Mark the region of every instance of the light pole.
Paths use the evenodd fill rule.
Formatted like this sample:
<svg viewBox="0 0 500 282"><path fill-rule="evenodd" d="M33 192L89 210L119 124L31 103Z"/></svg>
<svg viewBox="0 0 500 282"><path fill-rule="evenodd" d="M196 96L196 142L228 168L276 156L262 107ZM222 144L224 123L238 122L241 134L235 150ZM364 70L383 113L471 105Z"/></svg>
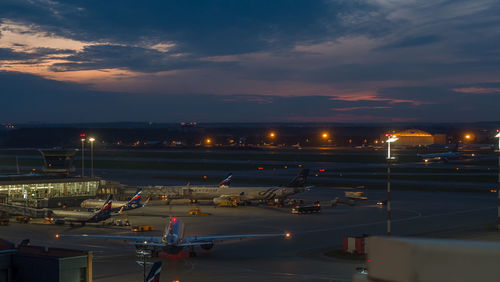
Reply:
<svg viewBox="0 0 500 282"><path fill-rule="evenodd" d="M276 133L272 131L272 132L269 133L269 137L271 145L272 144L274 144L276 139L277 135Z"/></svg>
<svg viewBox="0 0 500 282"><path fill-rule="evenodd" d="M390 147L391 143L396 141L400 138L394 137L396 136L390 137L389 135L389 137L386 142L387 142L388 146L387 163L387 235L390 236L391 234L391 202L390 171L390 163L393 158L390 153Z"/></svg>
<svg viewBox="0 0 500 282"><path fill-rule="evenodd" d="M93 145L95 140L96 139L92 137L90 138L89 139L91 146L91 176L93 179L94 175L94 171L93 154Z"/></svg>
<svg viewBox="0 0 500 282"><path fill-rule="evenodd" d="M321 137L324 141L325 143L329 143L330 142L329 138L329 134L328 132L324 132L321 134Z"/></svg>
<svg viewBox="0 0 500 282"><path fill-rule="evenodd" d="M499 138L498 149L497 151L498 155L498 184L497 188L498 198L498 215L497 226L497 230L500 230L500 132L498 132L496 136L494 137Z"/></svg>
<svg viewBox="0 0 500 282"><path fill-rule="evenodd" d="M85 140L86 135L87 134L84 133L80 134L82 145L82 171L81 176L83 179L84 175L84 143L86 139Z"/></svg>

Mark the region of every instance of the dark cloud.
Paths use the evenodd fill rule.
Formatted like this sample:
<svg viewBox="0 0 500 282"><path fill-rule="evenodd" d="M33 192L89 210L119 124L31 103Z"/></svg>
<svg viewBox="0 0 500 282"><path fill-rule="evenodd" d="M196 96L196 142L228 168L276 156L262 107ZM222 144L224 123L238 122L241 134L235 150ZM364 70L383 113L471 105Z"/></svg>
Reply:
<svg viewBox="0 0 500 282"><path fill-rule="evenodd" d="M55 64L50 68L54 71L90 70L97 69L125 68L133 71L144 72L157 72L177 69L194 68L192 67L226 66L233 65L230 63L216 63L207 61L203 61L189 56L178 56L148 48L135 47L116 45L93 45L85 47L83 51L76 53L71 56L63 58L68 63L59 63Z"/></svg>
<svg viewBox="0 0 500 282"><path fill-rule="evenodd" d="M434 43L439 41L440 37L436 35L424 35L426 36L410 37L404 38L397 41L378 48L378 50L390 49L395 48L403 48L416 47L420 46Z"/></svg>
<svg viewBox="0 0 500 282"><path fill-rule="evenodd" d="M192 119L215 121L231 119L238 121L281 121L304 117L329 119L348 114L379 117L383 119L393 117L431 121L435 119L464 119L467 115L486 120L494 119L492 105L499 103L497 95L477 95L470 89L458 93L452 89L485 86L473 81L494 80L500 73L500 5L498 1L483 0L425 1L326 1L263 0L223 1L98 1L0 0L0 22L15 22L30 28L23 31L30 34L41 33L48 37L63 37L90 43L80 51L40 48L18 53L8 47L0 48L0 61L14 61L18 64L35 64L55 58L64 58L65 62L52 65L49 70L57 72L104 69L126 69L147 74L170 70L197 69L184 76L175 76L181 84L194 84L212 79L218 88L209 85L207 92L189 96L179 86L170 92L149 88L162 95L120 93L91 91L87 85L67 84L19 74L3 73L0 78L6 85L13 107L3 114L5 118L16 117L22 121L36 116L51 122L69 115L76 121L88 119L87 110L104 120L137 120L148 119L162 121ZM230 80L255 82L255 89L261 89L263 85L286 85L289 81L303 86L302 92L309 93L307 88L351 90L355 92L377 92L378 101L359 100L347 101L318 96L301 96L291 97L250 95L218 96L217 89L223 93L255 93L243 90ZM153 45L171 43L170 50L156 50ZM113 104L120 114L110 113L105 104ZM366 49L356 45L356 38L362 44L370 44ZM406 83L415 87L388 87ZM44 111L36 106L43 105L53 111ZM279 89L275 92L286 96L286 91ZM154 81L153 85L161 89L161 83ZM216 59L207 56L230 56ZM350 39L352 45L341 45ZM241 57L255 55L249 59Z"/></svg>
<svg viewBox="0 0 500 282"><path fill-rule="evenodd" d="M86 85L59 82L45 79L32 75L8 72L0 72L0 83L3 88L3 101L7 106L0 113L0 120L19 122L92 122L115 121L139 121L176 122L186 120L195 120L205 122L231 121L236 122L274 122L322 120L327 121L345 121L346 116L356 121L371 122L402 120L423 121L427 122L438 121L471 121L471 116L476 120L488 121L497 119L496 108L500 101L500 95L482 95L483 99L477 99L477 94L459 93L447 88L387 88L379 93L379 97L388 99L375 101L371 100L349 101L341 100L335 97L315 96L282 97L278 96L243 95L172 95L168 96L158 95L131 94L96 91ZM394 103L391 99L403 97L427 102L431 101L436 103L425 103L418 105L404 102ZM120 110L110 112L111 108ZM437 101L432 96L440 97Z"/></svg>
<svg viewBox="0 0 500 282"><path fill-rule="evenodd" d="M365 24L356 22L376 8L361 1L334 1L278 0L274 1L254 0L233 1L229 0L205 1L149 1L145 3L132 0L112 1L74 1L70 2L6 0L0 3L0 18L36 24L41 26L43 30L59 35L79 40L132 44L146 40L152 43L168 41L177 43L186 52L204 55L238 54L273 49L292 47L298 42L320 42L327 38L336 38L347 34L349 30L355 30L355 25Z"/></svg>
<svg viewBox="0 0 500 282"><path fill-rule="evenodd" d="M12 49L8 48L0 48L0 60L19 60L28 59L30 56L28 54L24 53L20 53L12 51Z"/></svg>
<svg viewBox="0 0 500 282"><path fill-rule="evenodd" d="M71 54L76 52L72 50L55 49L51 48L36 48L32 49L27 52L14 51L13 49L9 48L0 48L0 61L4 60L15 61L30 60L34 60L37 62L44 59L49 59L53 57L50 55ZM27 62L30 63L35 63L33 62ZM23 63L22 61L18 63Z"/></svg>

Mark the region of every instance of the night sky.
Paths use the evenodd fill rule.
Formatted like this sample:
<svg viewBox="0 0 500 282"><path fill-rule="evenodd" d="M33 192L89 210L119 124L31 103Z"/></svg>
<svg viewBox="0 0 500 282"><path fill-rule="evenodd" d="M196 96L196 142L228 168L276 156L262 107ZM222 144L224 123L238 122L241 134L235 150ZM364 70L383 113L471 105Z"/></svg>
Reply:
<svg viewBox="0 0 500 282"><path fill-rule="evenodd" d="M294 1L290 0L168 1L100 1L0 0L0 122L41 122L45 123L135 121L172 122L186 121L215 122L451 122L500 120L500 0L382 0Z"/></svg>

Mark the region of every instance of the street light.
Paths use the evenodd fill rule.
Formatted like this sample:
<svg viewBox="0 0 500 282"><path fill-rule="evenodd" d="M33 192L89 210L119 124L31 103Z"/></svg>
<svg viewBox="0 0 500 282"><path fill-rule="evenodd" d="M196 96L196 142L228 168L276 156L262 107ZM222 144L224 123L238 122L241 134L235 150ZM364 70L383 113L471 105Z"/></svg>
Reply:
<svg viewBox="0 0 500 282"><path fill-rule="evenodd" d="M391 234L391 205L390 200L391 202L390 177L390 163L393 158L391 158L390 153L390 147L391 143L395 142L399 139L395 136L389 136L389 138L385 141L388 145L387 164L387 235L390 236Z"/></svg>
<svg viewBox="0 0 500 282"><path fill-rule="evenodd" d="M388 137L390 138L386 140L386 141L388 145L388 152L387 159L391 159L390 152L391 152L390 149L390 145L392 142L396 142L399 138L398 138L394 136L392 137Z"/></svg>
<svg viewBox="0 0 500 282"><path fill-rule="evenodd" d="M274 132L270 132L269 137L273 139L274 138L276 137L276 133Z"/></svg>
<svg viewBox="0 0 500 282"><path fill-rule="evenodd" d="M500 132L498 132L496 136L494 137L499 138L498 149L500 153Z"/></svg>
<svg viewBox="0 0 500 282"><path fill-rule="evenodd" d="M83 179L84 175L84 143L86 139L85 140L86 135L87 134L84 133L80 134L82 145L82 171L81 176Z"/></svg>
<svg viewBox="0 0 500 282"><path fill-rule="evenodd" d="M498 151L498 188L497 186L498 197L499 201L498 202L499 207L498 208L498 215L497 226L497 230L500 230L500 131L498 130L496 131L498 132L495 137L498 138L499 138L498 148L497 153Z"/></svg>
<svg viewBox="0 0 500 282"><path fill-rule="evenodd" d="M93 145L95 140L96 139L92 137L90 138L89 139L91 146L91 176L93 179L94 175L94 171L93 154Z"/></svg>

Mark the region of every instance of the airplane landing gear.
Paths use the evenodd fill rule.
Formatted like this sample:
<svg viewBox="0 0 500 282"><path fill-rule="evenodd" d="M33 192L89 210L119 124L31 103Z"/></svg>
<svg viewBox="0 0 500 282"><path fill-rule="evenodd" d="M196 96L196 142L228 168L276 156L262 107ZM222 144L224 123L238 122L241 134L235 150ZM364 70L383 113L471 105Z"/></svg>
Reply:
<svg viewBox="0 0 500 282"><path fill-rule="evenodd" d="M190 246L189 257L196 257L197 255L195 251L194 250L194 246Z"/></svg>

